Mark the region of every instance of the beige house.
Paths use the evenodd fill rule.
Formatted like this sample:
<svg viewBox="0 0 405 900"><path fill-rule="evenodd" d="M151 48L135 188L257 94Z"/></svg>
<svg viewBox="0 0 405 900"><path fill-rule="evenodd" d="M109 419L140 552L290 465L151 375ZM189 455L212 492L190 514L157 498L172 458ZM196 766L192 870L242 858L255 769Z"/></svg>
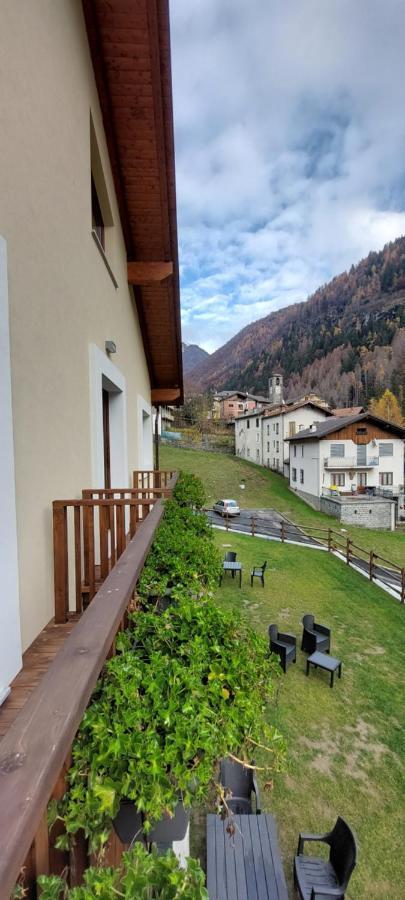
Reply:
<svg viewBox="0 0 405 900"><path fill-rule="evenodd" d="M52 500L79 497L83 488L130 486L132 470L152 468L152 405L182 402L182 392L176 218L168 17L165 3L106 3L75 0L21 0L3 4L0 40L2 75L0 82L0 368L1 457L0 566L3 599L0 611L0 700L21 665L21 656L54 614L53 585Z"/></svg>

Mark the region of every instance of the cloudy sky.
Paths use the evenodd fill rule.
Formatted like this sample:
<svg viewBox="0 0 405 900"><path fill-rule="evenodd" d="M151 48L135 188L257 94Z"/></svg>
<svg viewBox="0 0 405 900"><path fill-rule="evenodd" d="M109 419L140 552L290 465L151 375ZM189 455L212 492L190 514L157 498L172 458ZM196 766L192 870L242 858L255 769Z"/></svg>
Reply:
<svg viewBox="0 0 405 900"><path fill-rule="evenodd" d="M171 0L178 208L184 341L197 343L212 352L246 324L278 308L306 298L317 287L387 241L405 233L405 0Z"/></svg>

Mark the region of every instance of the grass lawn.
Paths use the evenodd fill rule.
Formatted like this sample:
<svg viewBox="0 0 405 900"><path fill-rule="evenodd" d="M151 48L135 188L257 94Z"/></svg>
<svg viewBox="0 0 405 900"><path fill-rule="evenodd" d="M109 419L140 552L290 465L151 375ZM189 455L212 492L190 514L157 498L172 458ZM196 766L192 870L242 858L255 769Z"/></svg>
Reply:
<svg viewBox="0 0 405 900"><path fill-rule="evenodd" d="M230 497L236 499L243 508L254 508L273 507L293 521L303 526L331 527L338 530L340 525L335 518L313 510L289 489L287 482L282 476L241 459L223 454L180 449L162 444L161 451L161 468L183 469L196 474L203 480L209 504L222 497ZM383 532L348 526L344 526L346 533L357 545L367 550L371 549L391 561L399 565L405 566L405 532ZM243 477L247 486L242 491L239 486Z"/></svg>
<svg viewBox="0 0 405 900"><path fill-rule="evenodd" d="M223 553L227 549L235 550L244 570L242 589L226 575L215 599L225 607L239 607L255 629L266 635L269 623L277 623L280 629L301 635L301 617L307 611L332 628L332 653L343 660L342 680L335 677L334 689L330 690L328 673L312 670L308 679L305 674L306 655L297 648L297 663L280 676L274 703L269 710L269 717L285 736L288 746L288 771L276 777L273 793L262 793L262 807L276 815L285 870L292 890L291 867L299 831L327 831L340 813L358 834L359 861L346 897L366 900L400 899L404 897L405 863L403 844L405 837L404 805L405 787L405 710L403 684L405 649L399 637L404 627L405 609L386 594L329 554L217 531L214 538ZM268 559L264 590L259 582L250 588L249 571L253 564L260 564Z"/></svg>

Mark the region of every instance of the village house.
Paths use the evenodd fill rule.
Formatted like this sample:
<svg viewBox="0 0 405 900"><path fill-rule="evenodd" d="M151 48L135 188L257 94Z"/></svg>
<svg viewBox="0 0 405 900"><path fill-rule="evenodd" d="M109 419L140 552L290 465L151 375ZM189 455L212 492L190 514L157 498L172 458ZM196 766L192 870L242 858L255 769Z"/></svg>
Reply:
<svg viewBox="0 0 405 900"><path fill-rule="evenodd" d="M235 422L235 454L272 469L288 477L289 471L289 447L286 439L299 431L308 428L315 421L321 421L333 414L327 403L312 395L295 400L283 401L283 376L279 373L274 373L269 380L269 398L264 407L257 406L252 410L238 416Z"/></svg>
<svg viewBox="0 0 405 900"><path fill-rule="evenodd" d="M404 447L405 429L381 419L368 411L357 415L334 416L313 424L308 428L288 437L290 463L289 486L312 506L337 517L343 522L374 528L393 528L403 506L404 474Z"/></svg>
<svg viewBox="0 0 405 900"><path fill-rule="evenodd" d="M224 391L215 395L213 401L213 410L212 417L215 419L230 421L247 412L261 407L265 404L269 402L268 398L251 394L246 392L233 391Z"/></svg>
<svg viewBox="0 0 405 900"><path fill-rule="evenodd" d="M0 115L1 122L0 177L0 409L2 422L0 564L3 597L0 614L0 703L22 663L22 655L54 615L54 566L52 532L52 502L58 498L79 498L83 489L131 486L133 471L152 469L152 406L182 402L182 377L168 3L164 2L107 4L88 0L54 4L33 0L29 4L9 3L2 9ZM55 547L67 533L62 511Z"/></svg>

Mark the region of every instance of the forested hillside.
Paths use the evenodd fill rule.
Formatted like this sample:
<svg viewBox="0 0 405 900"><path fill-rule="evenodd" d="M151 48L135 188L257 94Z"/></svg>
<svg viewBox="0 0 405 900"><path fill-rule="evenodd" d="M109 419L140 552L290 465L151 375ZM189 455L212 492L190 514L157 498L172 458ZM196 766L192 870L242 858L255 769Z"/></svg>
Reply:
<svg viewBox="0 0 405 900"><path fill-rule="evenodd" d="M317 392L334 405L366 404L373 397L379 396L387 386L397 395L405 412L405 236L387 245L381 252L373 252L358 264L320 288L305 302L282 309L248 326L196 368L186 381L187 392L236 388L261 393L266 390L269 376L274 369L284 372L287 397L311 391Z"/></svg>

